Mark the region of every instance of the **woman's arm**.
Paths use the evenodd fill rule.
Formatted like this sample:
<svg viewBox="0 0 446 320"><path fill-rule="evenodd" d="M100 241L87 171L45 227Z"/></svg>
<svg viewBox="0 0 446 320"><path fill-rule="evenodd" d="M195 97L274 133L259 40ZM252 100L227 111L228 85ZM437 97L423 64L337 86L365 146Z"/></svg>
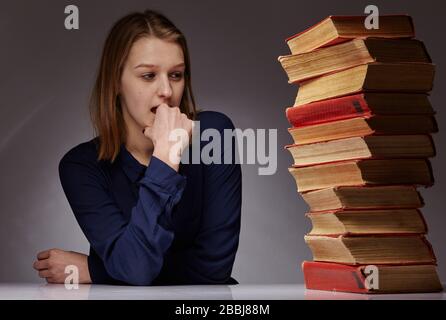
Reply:
<svg viewBox="0 0 446 320"><path fill-rule="evenodd" d="M103 262L108 274L117 280L136 285L149 285L158 274L163 263L163 256L173 241L174 234L166 225L162 226L158 222L159 215L165 215L168 222L173 207L180 199L186 183L186 178L179 174L169 166L157 158L153 156L144 175L140 182L139 198L135 206L132 210L130 221L126 220L110 194L100 170L96 165L71 160L69 157L62 159L59 167L61 183L71 207L80 226L95 252L99 255ZM95 270L90 269L91 278L95 283Z"/></svg>
<svg viewBox="0 0 446 320"><path fill-rule="evenodd" d="M224 284L229 282L236 254L238 248L241 218L242 186L241 164L235 163L236 140L233 139L229 150L224 150L221 154L221 164L214 164L204 165L204 192L203 197L204 203L200 231L194 242L194 245L185 251L166 256L166 273L173 278L173 283L184 284ZM221 133L223 147L223 129L234 129L234 125L228 117L218 112L206 112L206 116L210 126L217 129ZM225 153L230 151L232 155L232 161L229 165L223 163ZM201 120L205 123L205 119Z"/></svg>
<svg viewBox="0 0 446 320"><path fill-rule="evenodd" d="M88 259L89 273L94 284L100 281L105 268L109 276L120 282L138 285L149 285L158 274L162 266L165 253L172 243L174 235L170 224L172 208L179 202L185 187L186 178L178 173L178 164L170 162L169 154L172 142L166 138L172 130L180 128L191 134L193 123L176 107L170 107L166 104L161 104L158 108L155 120L150 130L146 130L145 135L153 141L154 151L143 178L139 181L139 195L136 205L132 208L130 220L126 219L112 196L107 179L96 160L96 154L85 155L86 150L75 148L65 155L59 165L60 179L69 203L81 228L86 236L95 254L104 262L99 266ZM67 260L74 259L85 261L85 255L81 260L66 251L64 256ZM183 150L187 142L183 141Z"/></svg>

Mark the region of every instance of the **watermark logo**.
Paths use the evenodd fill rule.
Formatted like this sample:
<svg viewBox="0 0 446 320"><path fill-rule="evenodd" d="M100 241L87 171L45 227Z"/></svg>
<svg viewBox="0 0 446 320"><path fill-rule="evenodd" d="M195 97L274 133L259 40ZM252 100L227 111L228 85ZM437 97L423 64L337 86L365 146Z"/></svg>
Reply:
<svg viewBox="0 0 446 320"><path fill-rule="evenodd" d="M169 135L169 141L174 143L169 151L169 159L172 163L179 164L180 162L184 164L198 164L202 163L207 164L257 164L261 166L258 170L258 175L272 175L276 173L277 169L277 129L248 129L242 130L238 128L232 129L224 129L222 133L216 129L210 128L200 131L200 121L194 121L192 137L191 149L184 149L184 146L189 144L189 135L185 129L179 128L172 131ZM201 147L201 142L208 142L202 148Z"/></svg>
<svg viewBox="0 0 446 320"><path fill-rule="evenodd" d="M67 5L65 8L64 13L69 15L65 17L65 20L64 25L67 30L78 30L79 28L79 10L77 6L75 5Z"/></svg>
<svg viewBox="0 0 446 320"><path fill-rule="evenodd" d="M68 275L65 279L64 285L67 290L79 289L79 271L77 266L75 265L67 265L64 270L65 274L69 274Z"/></svg>
<svg viewBox="0 0 446 320"><path fill-rule="evenodd" d="M368 5L367 7L366 5L364 12L365 14L369 14L366 18L364 22L364 24L365 28L369 30L374 29L379 29L379 10L377 6L375 5Z"/></svg>
<svg viewBox="0 0 446 320"><path fill-rule="evenodd" d="M371 290L378 290L379 288L379 271L377 266L373 265L369 265L364 268L364 275L366 275L365 281L365 285L366 289Z"/></svg>

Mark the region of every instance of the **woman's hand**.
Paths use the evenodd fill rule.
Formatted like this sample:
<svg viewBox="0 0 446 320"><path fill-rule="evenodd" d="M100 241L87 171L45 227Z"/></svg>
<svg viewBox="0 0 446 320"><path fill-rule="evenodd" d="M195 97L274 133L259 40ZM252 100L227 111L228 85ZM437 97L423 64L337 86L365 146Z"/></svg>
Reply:
<svg viewBox="0 0 446 320"><path fill-rule="evenodd" d="M66 251L59 249L51 249L38 253L37 258L38 260L33 263L33 268L37 270L40 278L45 278L48 283L65 283L65 279L69 274L64 273L66 266L71 265L77 266L79 271L79 284L86 284L91 283L91 280L88 267L87 255L72 251Z"/></svg>
<svg viewBox="0 0 446 320"><path fill-rule="evenodd" d="M184 113L181 113L179 107L171 107L164 103L158 106L152 127L146 127L144 130L144 135L152 140L154 147L153 157L155 156L169 165L175 170L178 171L181 154L188 145L191 137L194 124L192 120L188 119ZM173 139L169 139L170 134L176 129L183 129L179 132L184 134L179 144L177 135Z"/></svg>

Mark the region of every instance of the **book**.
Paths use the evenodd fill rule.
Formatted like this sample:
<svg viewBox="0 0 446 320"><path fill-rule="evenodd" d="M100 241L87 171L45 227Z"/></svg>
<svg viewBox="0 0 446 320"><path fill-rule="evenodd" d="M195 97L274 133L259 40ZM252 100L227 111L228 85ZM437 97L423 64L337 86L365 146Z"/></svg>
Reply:
<svg viewBox="0 0 446 320"><path fill-rule="evenodd" d="M411 209L380 209L358 210L337 210L317 212L310 212L305 215L312 221L312 229L308 235L346 235L395 234L413 233L416 234L426 234L428 230L422 214L419 210L410 208Z"/></svg>
<svg viewBox="0 0 446 320"><path fill-rule="evenodd" d="M415 186L409 185L389 185L385 186L339 186L301 193L302 197L309 207L312 212L332 210L353 209L365 209L384 208L388 209L397 208L421 208L424 204L423 199L417 190Z"/></svg>
<svg viewBox="0 0 446 320"><path fill-rule="evenodd" d="M407 93L386 93L366 92L311 103L299 106L289 107L286 108L286 116L290 124L294 127L300 127L358 117L370 117L376 115L429 115L433 116L435 113L431 105L427 94Z"/></svg>
<svg viewBox="0 0 446 320"><path fill-rule="evenodd" d="M357 66L374 62L393 63L403 63L419 62L430 63L431 60L422 41L416 40L403 40L372 38L366 39L355 39L351 41L301 54L279 56L278 60L286 73L288 77L288 83L299 83L305 80Z"/></svg>
<svg viewBox="0 0 446 320"><path fill-rule="evenodd" d="M294 160L294 166L305 166L345 160L362 159L397 158L427 158L435 156L435 150L433 142L429 135L371 135L363 137L355 137L301 145L289 145L284 147L291 153Z"/></svg>
<svg viewBox="0 0 446 320"><path fill-rule="evenodd" d="M286 39L291 54L278 56L278 60L288 77L288 83L298 85L298 90L293 106L286 108L286 116L292 127L287 129L295 142L285 147L293 157L294 163L288 170L295 180L297 189L311 210L305 214L312 221L312 229L304 238L313 255L313 262L305 261L302 265L307 289L348 291L366 293L415 292L434 292L443 290L436 269L436 258L431 245L426 238L428 228L420 209L425 204L416 187L433 185L434 179L429 158L435 156L435 148L430 134L439 131L428 96L433 87L435 67L422 41L413 39L415 35L412 18L406 15L380 16L380 29L366 29L366 16L330 16L316 25ZM370 268L378 272L371 287L369 275Z"/></svg>
<svg viewBox="0 0 446 320"><path fill-rule="evenodd" d="M386 38L413 38L415 34L412 18L406 15L381 15L379 19L380 24L378 29L368 29L363 25L367 16L329 16L317 24L301 32L289 37L285 40L292 54L297 54L311 51L318 48L343 42L355 38L379 37Z"/></svg>
<svg viewBox="0 0 446 320"><path fill-rule="evenodd" d="M392 264L429 263L436 263L436 258L429 242L423 235L404 234L386 235L347 236L340 235L336 236L321 236L305 235L305 240L312 252L314 261L334 262L353 265L362 264Z"/></svg>
<svg viewBox="0 0 446 320"><path fill-rule="evenodd" d="M295 179L298 192L302 192L338 186L384 185L395 184L395 185L404 184L431 186L434 181L429 160L425 159L389 159L383 160L379 159L366 159L364 160L353 160L314 165L305 167L290 167L289 171Z"/></svg>
<svg viewBox="0 0 446 320"><path fill-rule="evenodd" d="M437 123L434 117L429 115L394 115L376 116L372 115L315 124L307 126L295 127L288 128L288 132L292 137L295 145L301 145L313 143L353 137L363 137L373 135L394 135L417 134L427 134L434 133L438 131Z"/></svg>
<svg viewBox="0 0 446 320"><path fill-rule="evenodd" d="M435 264L399 265L376 265L378 278L377 283L367 283L366 279L370 272L366 269L367 265L352 266L334 263L308 261L304 261L302 264L306 288L312 290L340 291L345 292L374 294L375 293L392 293L425 292L438 292L443 290L440 280L438 276Z"/></svg>
<svg viewBox="0 0 446 320"><path fill-rule="evenodd" d="M432 90L435 68L434 64L426 63L379 63L377 62L358 66L305 81L300 84L294 105L299 106L313 102L347 95L366 91L397 92L406 92L425 93Z"/></svg>

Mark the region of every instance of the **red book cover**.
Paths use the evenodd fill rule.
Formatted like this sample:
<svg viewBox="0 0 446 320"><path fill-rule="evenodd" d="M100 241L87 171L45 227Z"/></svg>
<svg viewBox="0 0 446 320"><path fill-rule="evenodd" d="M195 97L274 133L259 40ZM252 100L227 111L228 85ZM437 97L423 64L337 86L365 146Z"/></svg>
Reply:
<svg viewBox="0 0 446 320"><path fill-rule="evenodd" d="M344 292L363 293L374 293L374 291L367 289L366 284L365 276L363 273L364 266L352 266L334 263L310 261L304 261L302 264L302 268L304 275L306 288L313 290L338 291Z"/></svg>
<svg viewBox="0 0 446 320"><path fill-rule="evenodd" d="M370 117L372 114L363 93L358 94L320 101L296 107L290 107L286 108L286 116L288 120L293 127L300 127L322 123L358 117Z"/></svg>
<svg viewBox="0 0 446 320"><path fill-rule="evenodd" d="M319 290L336 291L362 293L368 293L369 291L365 286L365 278L361 271L361 267L331 263L308 261L304 261L302 264L302 268L304 275L306 289Z"/></svg>
<svg viewBox="0 0 446 320"><path fill-rule="evenodd" d="M289 122L293 127L287 130L330 122L355 118L370 118L376 116L388 116L386 117L408 115L415 116L420 115L432 117L435 126L434 133L438 130L434 116L436 112L420 111L420 113L391 113L384 115L373 111L373 106L370 106L366 99L364 91L359 93L310 103L298 106L287 107L285 113Z"/></svg>

